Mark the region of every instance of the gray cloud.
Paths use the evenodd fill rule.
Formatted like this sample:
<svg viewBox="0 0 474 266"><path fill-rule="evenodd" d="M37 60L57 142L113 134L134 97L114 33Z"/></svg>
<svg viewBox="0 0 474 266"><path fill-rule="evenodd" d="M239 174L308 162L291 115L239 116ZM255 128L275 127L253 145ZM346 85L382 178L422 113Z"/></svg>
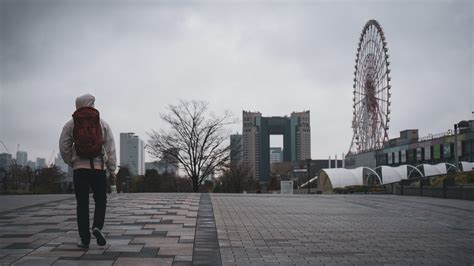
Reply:
<svg viewBox="0 0 474 266"><path fill-rule="evenodd" d="M13 150L18 143L33 156L47 157L56 147L60 130L74 110L75 96L89 92L95 95L102 115L111 125L118 141L119 132L135 132L146 140L146 132L164 126L158 117L167 105L181 99L207 99L215 111L231 110L239 118L242 110L258 110L267 116L288 114L294 111L311 109L312 137L312 157L319 158L347 151L351 138L353 64L359 35L366 21L375 17L381 24L387 37L392 71L393 98L390 137L397 137L399 131L406 128L419 128L422 135L445 131L457 120L469 118L473 108L473 5L471 1L448 1L316 2L283 2L183 3L142 1L136 4L126 1L115 2L31 1L0 1L0 60L0 120L0 138ZM232 131L242 131L239 124L232 127Z"/></svg>

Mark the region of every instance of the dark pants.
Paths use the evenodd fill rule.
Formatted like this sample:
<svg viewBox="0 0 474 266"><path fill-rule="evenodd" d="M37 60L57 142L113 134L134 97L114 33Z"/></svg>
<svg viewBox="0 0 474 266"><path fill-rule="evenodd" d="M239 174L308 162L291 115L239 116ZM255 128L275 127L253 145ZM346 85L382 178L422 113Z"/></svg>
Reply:
<svg viewBox="0 0 474 266"><path fill-rule="evenodd" d="M85 169L76 169L73 176L74 180L74 187L77 204L77 219L79 235L84 244L89 244L90 240L89 213L89 187L92 189L95 206L93 228L97 227L101 230L103 227L105 218L107 197L106 192L107 187L106 174L105 170Z"/></svg>

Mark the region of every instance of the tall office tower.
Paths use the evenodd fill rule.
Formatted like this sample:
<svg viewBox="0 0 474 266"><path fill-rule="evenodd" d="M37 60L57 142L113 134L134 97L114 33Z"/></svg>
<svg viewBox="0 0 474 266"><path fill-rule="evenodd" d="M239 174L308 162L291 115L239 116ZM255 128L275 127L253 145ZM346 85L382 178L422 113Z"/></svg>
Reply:
<svg viewBox="0 0 474 266"><path fill-rule="evenodd" d="M69 171L69 166L65 163L60 154L58 154L56 158L54 160L54 165L62 171L62 172L67 174Z"/></svg>
<svg viewBox="0 0 474 266"><path fill-rule="evenodd" d="M27 161L28 163L27 156L27 152L25 151L17 151L16 157L16 161L18 165L25 166L27 166Z"/></svg>
<svg viewBox="0 0 474 266"><path fill-rule="evenodd" d="M36 167L36 163L33 161L29 161L28 160L27 165L30 169L35 169Z"/></svg>
<svg viewBox="0 0 474 266"><path fill-rule="evenodd" d="M46 159L44 158L37 157L36 160L36 167L37 169L41 169L46 167Z"/></svg>
<svg viewBox="0 0 474 266"><path fill-rule="evenodd" d="M311 158L311 150L310 111L298 112L293 112L290 117L262 117L260 112L251 112L243 111L242 149L243 157L243 162L251 168L256 179L262 184L267 184L270 180L270 135L283 135L283 161L288 162L303 160Z"/></svg>
<svg viewBox="0 0 474 266"><path fill-rule="evenodd" d="M144 157L145 159L144 148L144 142L137 136L132 133L120 133L120 166L127 167L132 175L145 175L145 162Z"/></svg>
<svg viewBox="0 0 474 266"><path fill-rule="evenodd" d="M6 170L10 170L8 169L12 163L12 155L8 153L1 153L0 156L0 169Z"/></svg>
<svg viewBox="0 0 474 266"><path fill-rule="evenodd" d="M232 134L234 135L230 135L230 148L231 146L230 155L230 161L231 165L234 165L242 163L242 135L240 134Z"/></svg>
<svg viewBox="0 0 474 266"><path fill-rule="evenodd" d="M297 160L303 160L311 158L311 142L310 119L310 114L308 110L304 112L294 112L290 115L292 119L297 118L298 124L295 129L296 129L296 156Z"/></svg>
<svg viewBox="0 0 474 266"><path fill-rule="evenodd" d="M256 180L259 180L259 176L260 171L259 167L260 151L260 136L259 127L261 119L261 112L249 112L243 111L243 116L242 123L243 121L242 138L242 161L250 170Z"/></svg>

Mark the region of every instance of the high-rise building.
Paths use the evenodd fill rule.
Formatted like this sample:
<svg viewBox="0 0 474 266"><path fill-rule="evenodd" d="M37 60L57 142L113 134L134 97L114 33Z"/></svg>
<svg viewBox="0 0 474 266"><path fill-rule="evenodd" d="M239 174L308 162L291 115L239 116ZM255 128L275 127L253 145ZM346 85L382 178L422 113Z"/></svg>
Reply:
<svg viewBox="0 0 474 266"><path fill-rule="evenodd" d="M37 157L36 160L36 167L37 169L41 169L46 167L46 159L44 158Z"/></svg>
<svg viewBox="0 0 474 266"><path fill-rule="evenodd" d="M145 159L144 148L144 142L138 136L133 133L120 133L120 166L127 167L132 175L145 175L145 162L144 157Z"/></svg>
<svg viewBox="0 0 474 266"><path fill-rule="evenodd" d="M240 134L232 134L234 135L230 135L230 149L231 147L230 154L230 163L233 165L238 164L242 162L242 135Z"/></svg>
<svg viewBox="0 0 474 266"><path fill-rule="evenodd" d="M8 153L1 153L0 156L0 169L8 170L8 169L12 163L12 155Z"/></svg>
<svg viewBox="0 0 474 266"><path fill-rule="evenodd" d="M147 162L145 164L145 169L148 170L155 170L160 174L168 173L172 175L176 175L178 170L178 165L173 163L169 163L163 160L159 160L161 161Z"/></svg>
<svg viewBox="0 0 474 266"><path fill-rule="evenodd" d="M36 167L36 163L33 161L29 161L28 160L27 165L30 169L35 169Z"/></svg>
<svg viewBox="0 0 474 266"><path fill-rule="evenodd" d="M311 159L311 143L310 120L310 115L309 110L305 112L293 112L291 115L291 119L297 121L297 126L295 126L296 136L295 135L296 140L295 143L296 147L296 160L302 160Z"/></svg>
<svg viewBox="0 0 474 266"><path fill-rule="evenodd" d="M298 112L293 112L290 117L262 117L261 112L251 112L243 111L242 151L243 157L243 162L252 169L254 176L260 183L264 184L270 182L270 135L283 135L283 161L290 162L307 159L311 158L310 121L310 111Z"/></svg>
<svg viewBox="0 0 474 266"><path fill-rule="evenodd" d="M17 165L26 166L27 166L28 159L27 156L27 152L25 151L17 151L16 157L16 161Z"/></svg>
<svg viewBox="0 0 474 266"><path fill-rule="evenodd" d="M270 150L270 165L277 162L282 162L283 160L283 152L281 148L282 147L271 147Z"/></svg>
<svg viewBox="0 0 474 266"><path fill-rule="evenodd" d="M54 165L59 168L62 172L68 174L69 170L69 166L65 163L60 154L58 154L54 161Z"/></svg>

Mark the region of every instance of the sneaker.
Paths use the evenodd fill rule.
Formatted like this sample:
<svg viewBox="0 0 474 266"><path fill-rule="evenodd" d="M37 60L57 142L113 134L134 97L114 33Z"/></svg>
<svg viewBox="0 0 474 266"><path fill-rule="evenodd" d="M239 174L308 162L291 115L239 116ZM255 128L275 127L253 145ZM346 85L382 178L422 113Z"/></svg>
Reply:
<svg viewBox="0 0 474 266"><path fill-rule="evenodd" d="M106 245L106 241L105 237L101 231L101 230L97 228L93 228L92 232L95 237L96 237L97 243L99 246L103 246Z"/></svg>
<svg viewBox="0 0 474 266"><path fill-rule="evenodd" d="M81 240L79 240L77 244L78 247L83 249L87 249L89 248L89 244L82 243L84 242Z"/></svg>

